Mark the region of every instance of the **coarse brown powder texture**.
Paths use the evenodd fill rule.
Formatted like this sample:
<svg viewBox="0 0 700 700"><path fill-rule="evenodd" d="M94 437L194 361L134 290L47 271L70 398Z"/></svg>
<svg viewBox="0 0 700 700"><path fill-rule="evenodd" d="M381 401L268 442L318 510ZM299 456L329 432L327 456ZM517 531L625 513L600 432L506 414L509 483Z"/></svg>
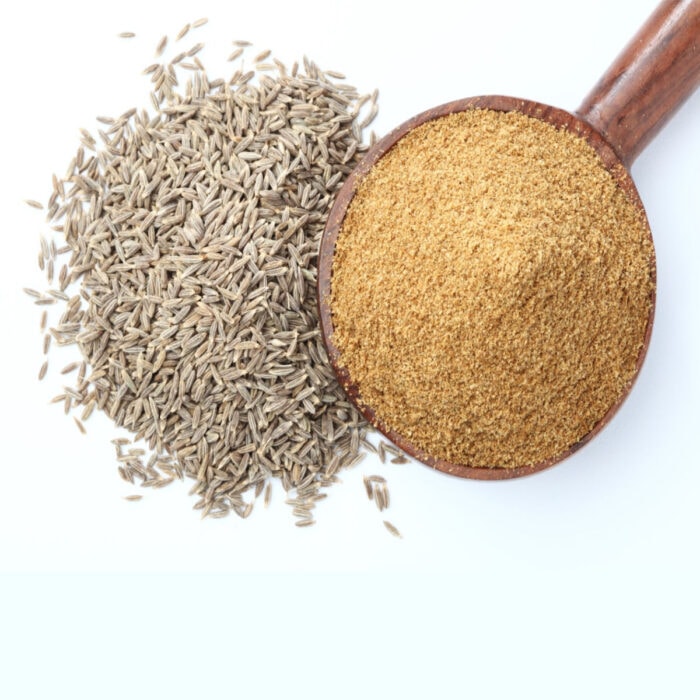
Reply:
<svg viewBox="0 0 700 700"><path fill-rule="evenodd" d="M634 375L652 309L654 270L653 246L641 208L624 193L585 139L520 113L474 109L429 121L408 133L375 165L357 189L338 237L332 271L331 304L335 343L363 401L373 409L379 421L433 457L472 467L518 467L554 459L583 438L623 395Z"/></svg>

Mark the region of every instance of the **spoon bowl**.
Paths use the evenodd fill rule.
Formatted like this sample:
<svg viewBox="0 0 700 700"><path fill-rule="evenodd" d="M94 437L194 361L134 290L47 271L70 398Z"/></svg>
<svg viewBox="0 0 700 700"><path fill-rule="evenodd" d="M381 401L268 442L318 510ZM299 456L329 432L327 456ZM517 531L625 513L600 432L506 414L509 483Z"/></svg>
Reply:
<svg viewBox="0 0 700 700"><path fill-rule="evenodd" d="M491 468L452 463L429 454L384 423L373 407L362 401L361 390L344 364L342 354L335 342L331 301L333 263L336 243L349 207L359 186L375 165L399 140L424 123L458 112L477 109L519 113L548 123L584 139L593 148L616 183L642 215L651 241L651 234L643 205L628 169L636 157L700 83L700 0L664 0L574 113L533 101L497 95L474 97L450 102L425 111L404 122L372 147L339 191L329 217L320 246L318 269L318 299L321 330L330 362L341 385L363 416L390 440L404 451L432 468L461 477L489 480L500 480L530 475L560 462L586 444L608 424L628 395L641 369L651 338L655 300L653 291L644 336L636 362L634 376L626 385L623 392L587 434L559 454L538 463L506 468ZM652 242L649 266L653 290L655 286L656 269Z"/></svg>

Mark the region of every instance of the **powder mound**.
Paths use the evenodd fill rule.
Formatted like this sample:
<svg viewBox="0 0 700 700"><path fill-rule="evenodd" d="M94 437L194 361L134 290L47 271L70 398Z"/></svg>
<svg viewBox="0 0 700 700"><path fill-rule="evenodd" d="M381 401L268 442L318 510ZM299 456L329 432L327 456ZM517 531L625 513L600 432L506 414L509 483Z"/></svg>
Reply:
<svg viewBox="0 0 700 700"><path fill-rule="evenodd" d="M625 392L634 375L648 323L653 298L654 256L651 238L641 208L623 192L591 146L580 137L523 114L478 109L438 118L410 131L373 167L353 198L337 240L332 276L333 339L365 403L373 408L379 420L434 457L473 467L514 467L534 464L558 456L586 435Z"/></svg>

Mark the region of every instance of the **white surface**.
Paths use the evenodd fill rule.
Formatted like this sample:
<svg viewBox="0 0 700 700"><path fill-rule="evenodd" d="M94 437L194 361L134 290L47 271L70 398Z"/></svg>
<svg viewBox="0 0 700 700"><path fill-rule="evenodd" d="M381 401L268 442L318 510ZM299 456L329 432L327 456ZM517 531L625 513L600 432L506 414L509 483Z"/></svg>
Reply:
<svg viewBox="0 0 700 700"><path fill-rule="evenodd" d="M249 697L308 697L643 698L696 698L700 693L698 674L700 477L697 437L700 420L700 93L694 96L634 165L633 174L648 213L657 248L659 285L655 329L647 361L633 393L611 425L593 443L558 467L527 479L491 484L450 478L418 465L383 467L369 458L334 487L318 509L316 528L296 529L279 487L268 510L257 509L249 519L200 520L184 485L148 492L140 503L121 498L135 491L117 477L108 421L91 419L86 437L48 399L60 391L63 356L52 349L47 380L35 379L42 360L39 313L20 288L43 286L35 261L42 216L22 203L25 198L47 200L53 171L63 173L78 144L78 127L96 128L94 117L147 105L148 82L141 74L163 32L173 37L183 24L205 14L211 22L191 38L208 44L202 58L213 76L224 64L234 38L246 38L290 64L305 53L325 68L343 71L360 90L380 89L380 114L374 125L379 135L426 107L465 96L490 93L519 95L572 110L656 4L653 0L591 0L579 5L552 0L474 0L458 3L442 0L412 5L366 2L276 1L218 4L121 0L106 6L68 0L58 4L14 3L3 25L2 196L4 263L0 295L6 330L1 341L3 380L0 479L0 571L38 576L0 578L0 696L6 698L81 697L179 697L243 688ZM364 497L361 475L378 472L389 478L392 508L383 516ZM125 577L121 573L208 573L209 578ZM381 526L387 516L405 535L396 541ZM58 576L80 572L111 574L107 578ZM286 659L272 662L271 652L284 648ZM117 32L136 31L137 39L118 39Z"/></svg>

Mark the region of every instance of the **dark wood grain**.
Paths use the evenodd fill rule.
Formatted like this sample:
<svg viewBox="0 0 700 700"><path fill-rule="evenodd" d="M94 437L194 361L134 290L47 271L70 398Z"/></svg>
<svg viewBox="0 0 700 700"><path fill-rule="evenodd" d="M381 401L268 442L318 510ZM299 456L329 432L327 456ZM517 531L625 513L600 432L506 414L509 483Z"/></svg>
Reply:
<svg viewBox="0 0 700 700"><path fill-rule="evenodd" d="M341 353L335 344L332 311L330 302L333 258L336 243L348 207L358 187L377 161L391 149L393 145L414 128L428 121L456 112L480 108L501 111L516 111L542 120L569 131L585 139L596 151L619 185L638 206L646 221L646 215L634 182L615 151L605 139L586 122L566 111L533 101L497 95L473 97L444 104L426 111L406 121L374 145L343 185L334 202L321 242L318 265L318 301L320 325L329 360L341 385L367 421L408 454L435 469L455 476L483 480L503 480L534 474L558 463L578 450L603 429L613 417L629 393L645 358L652 331L655 301L652 297L644 341L637 360L634 378L627 386L624 393L587 435L563 452L543 462L511 468L491 468L451 463L428 454L383 423L372 407L362 401L359 388L344 365ZM655 260L651 259L651 267L655 285Z"/></svg>
<svg viewBox="0 0 700 700"><path fill-rule="evenodd" d="M664 0L628 44L584 100L576 113L607 139L627 168L661 129L667 121L700 84L700 0Z"/></svg>

